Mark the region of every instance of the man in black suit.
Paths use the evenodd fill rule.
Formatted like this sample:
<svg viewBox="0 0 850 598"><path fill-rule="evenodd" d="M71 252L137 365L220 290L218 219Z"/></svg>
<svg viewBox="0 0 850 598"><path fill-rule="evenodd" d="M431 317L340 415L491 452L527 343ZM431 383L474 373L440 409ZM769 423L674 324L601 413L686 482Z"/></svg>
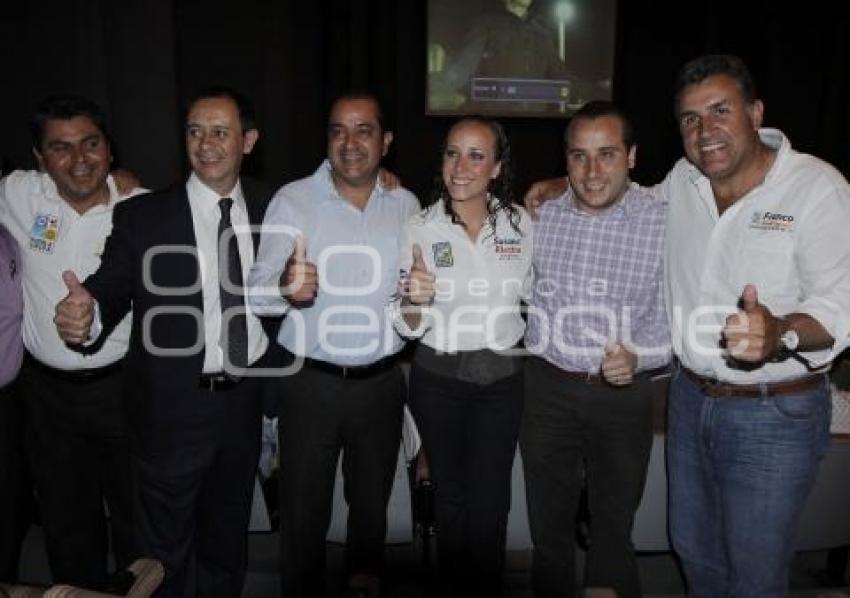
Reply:
<svg viewBox="0 0 850 598"><path fill-rule="evenodd" d="M260 224L269 196L238 177L243 156L251 152L258 137L252 108L241 95L229 89L210 89L194 97L186 116L186 148L193 172L186 183L120 204L115 210L112 233L106 245L100 268L81 285L72 271L63 274L69 294L57 307L56 323L61 336L69 343L86 345L111 329L132 308L132 329L126 367L129 418L139 490L136 531L142 553L163 560L167 574L159 596L239 596L244 580L247 528L260 442L262 381L245 369L258 361L269 344L258 319L246 309L241 285L254 259L255 248L248 224Z"/></svg>

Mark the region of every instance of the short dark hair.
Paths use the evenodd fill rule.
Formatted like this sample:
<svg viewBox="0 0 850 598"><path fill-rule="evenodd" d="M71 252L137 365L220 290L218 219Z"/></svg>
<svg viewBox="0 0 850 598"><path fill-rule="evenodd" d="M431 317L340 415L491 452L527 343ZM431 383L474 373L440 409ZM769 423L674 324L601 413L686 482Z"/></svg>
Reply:
<svg viewBox="0 0 850 598"><path fill-rule="evenodd" d="M758 98L754 80L746 64L738 56L727 54L711 54L701 56L689 61L680 69L676 81L674 99L674 109L678 117L679 101L682 90L687 86L699 83L712 75L727 75L736 81L743 98L749 104Z"/></svg>
<svg viewBox="0 0 850 598"><path fill-rule="evenodd" d="M636 144L636 136L635 129L629 117L624 110L611 101L603 100L594 100L585 104L577 111L572 116L564 131L564 142L568 147L569 137L575 123L581 120L594 120L606 116L612 116L620 120L622 127L622 140L626 148L629 150Z"/></svg>
<svg viewBox="0 0 850 598"><path fill-rule="evenodd" d="M335 106L342 101L359 100L371 101L376 106L376 117L382 133L387 131L391 131L392 127L388 124L382 103L376 94L372 92L364 90L350 90L336 97L331 103L327 113L328 121Z"/></svg>
<svg viewBox="0 0 850 598"><path fill-rule="evenodd" d="M52 95L41 100L37 105L34 113L30 120L30 126L32 145L36 151L40 151L44 138L46 123L51 120L68 120L81 116L89 118L100 131L108 141L109 137L106 125L106 118L104 112L97 103L83 96L67 94Z"/></svg>
<svg viewBox="0 0 850 598"><path fill-rule="evenodd" d="M187 115L193 106L198 102L202 100L209 99L224 98L229 99L236 105L243 134L250 130L258 128L257 124L256 113L252 102L242 93L232 88L224 86L209 86L198 91L190 97L185 110L185 115Z"/></svg>

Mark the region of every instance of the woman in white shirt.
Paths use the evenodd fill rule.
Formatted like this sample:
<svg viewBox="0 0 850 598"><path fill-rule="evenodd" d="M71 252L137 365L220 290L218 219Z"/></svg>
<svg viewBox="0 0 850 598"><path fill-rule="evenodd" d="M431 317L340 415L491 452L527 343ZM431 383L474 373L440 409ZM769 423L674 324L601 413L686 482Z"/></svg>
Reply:
<svg viewBox="0 0 850 598"><path fill-rule="evenodd" d="M510 504L511 474L522 408L522 367L515 348L525 329L519 305L531 282L531 222L525 210L513 204L509 143L500 124L481 117L463 118L449 130L442 156L442 176L437 180L430 205L407 224L403 238L400 291L395 325L403 335L422 339L414 354L410 380L410 404L420 430L434 481L440 567L449 588L457 595L500 595L507 519Z"/></svg>

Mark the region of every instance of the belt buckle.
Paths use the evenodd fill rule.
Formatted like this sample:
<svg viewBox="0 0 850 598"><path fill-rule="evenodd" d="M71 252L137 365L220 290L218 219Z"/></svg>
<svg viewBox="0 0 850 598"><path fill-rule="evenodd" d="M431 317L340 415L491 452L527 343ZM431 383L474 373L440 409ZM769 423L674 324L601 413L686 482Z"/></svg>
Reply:
<svg viewBox="0 0 850 598"><path fill-rule="evenodd" d="M716 398L724 398L733 396L731 386L719 380L708 377L703 377L704 391L706 395Z"/></svg>

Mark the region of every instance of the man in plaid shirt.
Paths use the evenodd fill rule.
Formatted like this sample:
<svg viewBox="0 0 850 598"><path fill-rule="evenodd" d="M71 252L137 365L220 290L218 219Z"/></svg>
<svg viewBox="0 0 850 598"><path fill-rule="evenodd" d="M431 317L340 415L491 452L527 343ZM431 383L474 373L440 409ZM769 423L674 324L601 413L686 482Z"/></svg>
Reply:
<svg viewBox="0 0 850 598"><path fill-rule="evenodd" d="M669 334L662 289L665 206L628 180L629 170L634 166L636 149L631 124L623 113L611 102L591 102L575 114L565 131L566 159L571 185L566 193L540 207L534 229L533 264L535 281L530 303L526 345L532 355L526 366L525 409L520 441L526 476L529 519L534 546L533 587L537 598L575 596L574 522L584 480L587 484L591 525L585 579L590 595L640 596L639 576L630 541L633 517L643 491L652 439L652 397L650 377L669 361Z"/></svg>

